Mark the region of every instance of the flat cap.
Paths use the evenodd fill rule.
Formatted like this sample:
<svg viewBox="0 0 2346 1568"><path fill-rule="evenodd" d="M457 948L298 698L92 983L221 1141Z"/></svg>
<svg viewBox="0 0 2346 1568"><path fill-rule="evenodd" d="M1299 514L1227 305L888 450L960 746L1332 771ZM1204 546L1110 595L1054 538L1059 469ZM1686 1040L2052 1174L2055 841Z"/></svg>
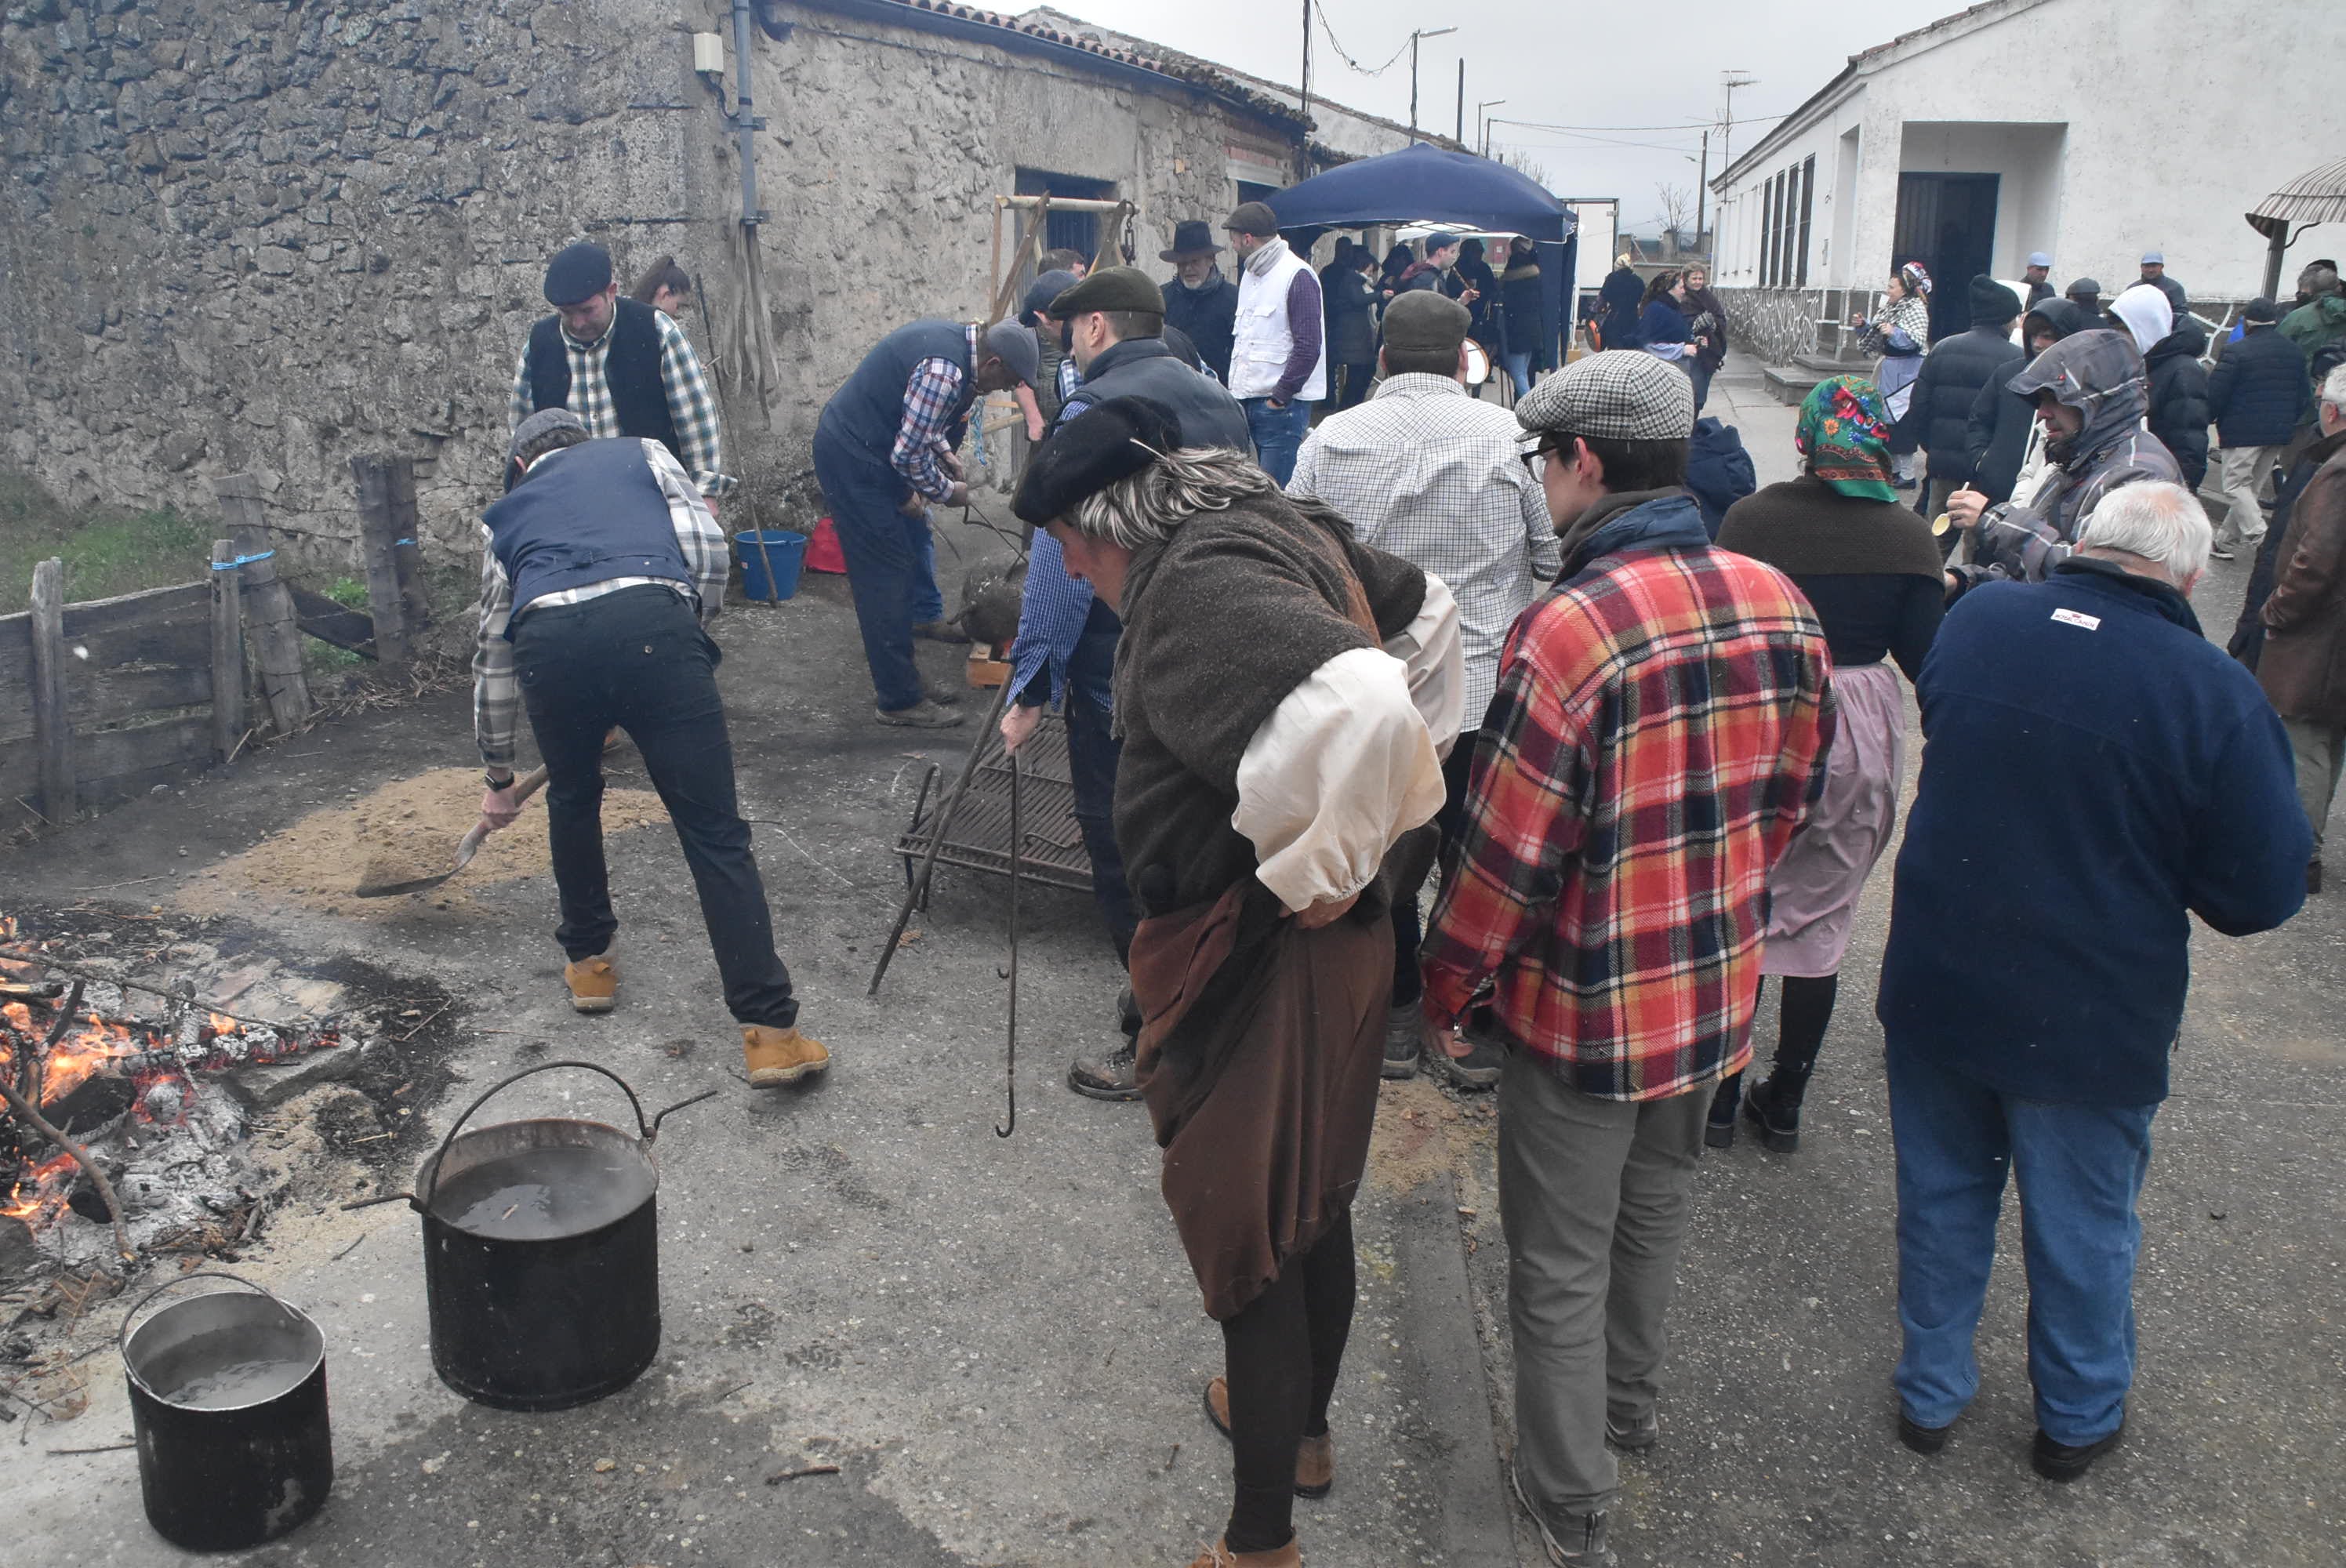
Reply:
<svg viewBox="0 0 2346 1568"><path fill-rule="evenodd" d="M1054 268L1039 274L1024 297L1019 321L1030 326L1047 317L1050 303L1078 280L1072 271Z"/></svg>
<svg viewBox="0 0 2346 1568"><path fill-rule="evenodd" d="M1178 421L1172 410L1154 400L1128 395L1107 399L1058 427L1033 453L1013 501L1013 512L1023 521L1038 526L1066 517L1087 497L1148 465L1180 445Z"/></svg>
<svg viewBox="0 0 2346 1568"><path fill-rule="evenodd" d="M566 408L556 407L541 410L529 415L515 429L509 443L507 462L513 461L527 446L553 430L570 429L589 434L588 428L577 415Z"/></svg>
<svg viewBox="0 0 2346 1568"><path fill-rule="evenodd" d="M542 288L546 300L558 308L578 304L610 286L613 277L612 259L605 248L589 240L567 245L550 260Z"/></svg>
<svg viewBox="0 0 2346 1568"><path fill-rule="evenodd" d="M2088 301L2097 300L2102 290L2097 280L2088 277L2082 277L2072 281L2064 291L2066 297L2075 300Z"/></svg>
<svg viewBox="0 0 2346 1568"><path fill-rule="evenodd" d="M1515 408L1518 423L1528 434L1559 432L1584 437L1639 441L1683 441L1689 437L1697 416L1692 382L1684 371L1642 350L1614 350L1585 357L1541 382Z"/></svg>
<svg viewBox="0 0 2346 1568"><path fill-rule="evenodd" d="M1276 214L1265 202L1249 201L1239 205L1224 222L1223 228L1227 230L1267 238L1277 235L1280 228Z"/></svg>
<svg viewBox="0 0 2346 1568"><path fill-rule="evenodd" d="M1032 329L1013 321L1002 321L988 326L982 334L981 342L984 351L1001 359L1021 382L1030 387L1036 385L1040 372L1040 351L1037 339Z"/></svg>
<svg viewBox="0 0 2346 1568"><path fill-rule="evenodd" d="M2053 263L2051 256L2047 253L2040 251L2034 251L2029 254L2025 264L2030 267L2038 267L2049 270Z"/></svg>
<svg viewBox="0 0 2346 1568"><path fill-rule="evenodd" d="M1046 310L1052 320L1067 320L1091 311L1129 311L1163 316L1165 304L1159 286L1136 267L1116 266L1097 270L1056 296Z"/></svg>
<svg viewBox="0 0 2346 1568"><path fill-rule="evenodd" d="M2141 265L2164 265L2163 252L2157 250L2147 250L2141 257Z"/></svg>
<svg viewBox="0 0 2346 1568"><path fill-rule="evenodd" d="M2259 297L2248 302L2242 310L2242 321L2254 324L2273 324L2280 321L2280 313L2276 300L2270 297Z"/></svg>
<svg viewBox="0 0 2346 1568"><path fill-rule="evenodd" d="M1464 341L1473 321L1470 311L1457 300L1433 290L1414 290L1399 295L1385 311L1383 329L1387 347L1407 352L1454 351Z"/></svg>

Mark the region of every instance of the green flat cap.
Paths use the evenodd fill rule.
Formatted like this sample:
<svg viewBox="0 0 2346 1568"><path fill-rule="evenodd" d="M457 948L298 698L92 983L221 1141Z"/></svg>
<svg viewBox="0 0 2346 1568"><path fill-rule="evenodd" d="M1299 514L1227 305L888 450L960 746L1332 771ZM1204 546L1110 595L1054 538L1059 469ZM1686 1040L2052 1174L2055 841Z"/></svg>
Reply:
<svg viewBox="0 0 2346 1568"><path fill-rule="evenodd" d="M1158 285L1137 268L1118 266L1100 269L1056 296L1046 311L1052 320L1066 320L1091 311L1134 311L1163 316L1164 300Z"/></svg>
<svg viewBox="0 0 2346 1568"><path fill-rule="evenodd" d="M1418 290L1400 294L1385 311L1383 328L1387 347L1407 352L1454 352L1466 337L1472 321L1471 311L1457 300L1433 290Z"/></svg>

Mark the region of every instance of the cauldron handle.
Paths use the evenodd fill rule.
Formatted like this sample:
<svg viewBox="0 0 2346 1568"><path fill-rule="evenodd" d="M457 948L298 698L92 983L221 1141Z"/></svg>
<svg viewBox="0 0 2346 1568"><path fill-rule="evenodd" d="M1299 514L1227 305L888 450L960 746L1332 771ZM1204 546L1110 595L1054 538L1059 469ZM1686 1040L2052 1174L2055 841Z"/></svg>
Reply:
<svg viewBox="0 0 2346 1568"><path fill-rule="evenodd" d="M515 1073L482 1094L457 1117L443 1142L419 1171L415 1195L409 1199L420 1213L427 1209L436 1190L439 1167L445 1154L469 1118L491 1098L522 1079L537 1073L562 1068L582 1068L610 1078L627 1097L638 1125L640 1137L648 1144L654 1136L655 1125L646 1123L640 1101L630 1085L612 1071L594 1063L573 1059L542 1063Z"/></svg>
<svg viewBox="0 0 2346 1568"><path fill-rule="evenodd" d="M649 1130L645 1136L645 1142L648 1144L657 1138L660 1125L667 1115L715 1096L723 1091L719 1089L712 1089L674 1104L657 1113L652 1118Z"/></svg>
<svg viewBox="0 0 2346 1568"><path fill-rule="evenodd" d="M208 1269L183 1274L165 1282L141 1298L126 1314L117 1333L117 1351L127 1357L127 1346L132 1322L139 1312L163 1293L188 1280L209 1278L227 1278L262 1295L290 1316L292 1309L266 1288L242 1277L224 1270Z"/></svg>

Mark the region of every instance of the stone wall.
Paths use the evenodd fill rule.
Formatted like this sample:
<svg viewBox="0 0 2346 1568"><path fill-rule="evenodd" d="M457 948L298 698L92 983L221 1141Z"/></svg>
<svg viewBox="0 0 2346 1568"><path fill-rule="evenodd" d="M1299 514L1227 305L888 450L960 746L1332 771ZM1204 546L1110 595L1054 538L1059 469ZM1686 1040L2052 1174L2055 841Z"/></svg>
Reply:
<svg viewBox="0 0 2346 1568"><path fill-rule="evenodd" d="M1821 290L1719 287L1715 290L1729 316L1730 348L1769 364L1788 364L1797 356L1819 352L1818 320L1822 298Z"/></svg>
<svg viewBox="0 0 2346 1568"><path fill-rule="evenodd" d="M740 286L727 245L740 211L739 166L716 95L690 69L689 32L731 30L718 0L475 0L463 8L404 0L16 0L0 17L0 456L73 502L211 511L210 479L237 469L256 472L301 565L347 570L356 528L349 457L375 450L414 455L428 546L444 567L470 559L473 517L497 484L515 356L534 318L545 258L582 233L610 246L624 277L668 250L699 279L719 317ZM1178 219L1226 213L1231 145L1291 158L1296 128L1187 83L1154 81L815 5L771 5L793 30L780 42L753 32L765 276L782 383L770 416L736 409L727 454L769 515L804 523L809 442L821 402L881 332L918 315L979 316L986 305L995 197L1024 166L1111 180L1142 204L1138 250L1150 270ZM697 313L684 323L705 354L710 346Z"/></svg>

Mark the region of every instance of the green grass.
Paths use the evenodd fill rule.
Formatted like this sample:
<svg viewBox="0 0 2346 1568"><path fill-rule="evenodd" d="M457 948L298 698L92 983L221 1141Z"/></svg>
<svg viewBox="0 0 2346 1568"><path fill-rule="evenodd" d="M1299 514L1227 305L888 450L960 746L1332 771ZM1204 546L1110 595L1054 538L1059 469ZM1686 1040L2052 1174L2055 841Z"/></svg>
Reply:
<svg viewBox="0 0 2346 1568"><path fill-rule="evenodd" d="M352 670L367 662L361 654L313 639L305 639L306 667L311 675ZM335 580L324 589L325 596L344 607L362 611L367 610L371 604L368 589L362 581L345 576Z"/></svg>
<svg viewBox="0 0 2346 1568"><path fill-rule="evenodd" d="M64 559L66 600L80 602L205 579L210 539L204 527L168 510L129 512L108 508L73 509L65 505L26 475L0 469L0 615L26 607L36 565L54 555Z"/></svg>

